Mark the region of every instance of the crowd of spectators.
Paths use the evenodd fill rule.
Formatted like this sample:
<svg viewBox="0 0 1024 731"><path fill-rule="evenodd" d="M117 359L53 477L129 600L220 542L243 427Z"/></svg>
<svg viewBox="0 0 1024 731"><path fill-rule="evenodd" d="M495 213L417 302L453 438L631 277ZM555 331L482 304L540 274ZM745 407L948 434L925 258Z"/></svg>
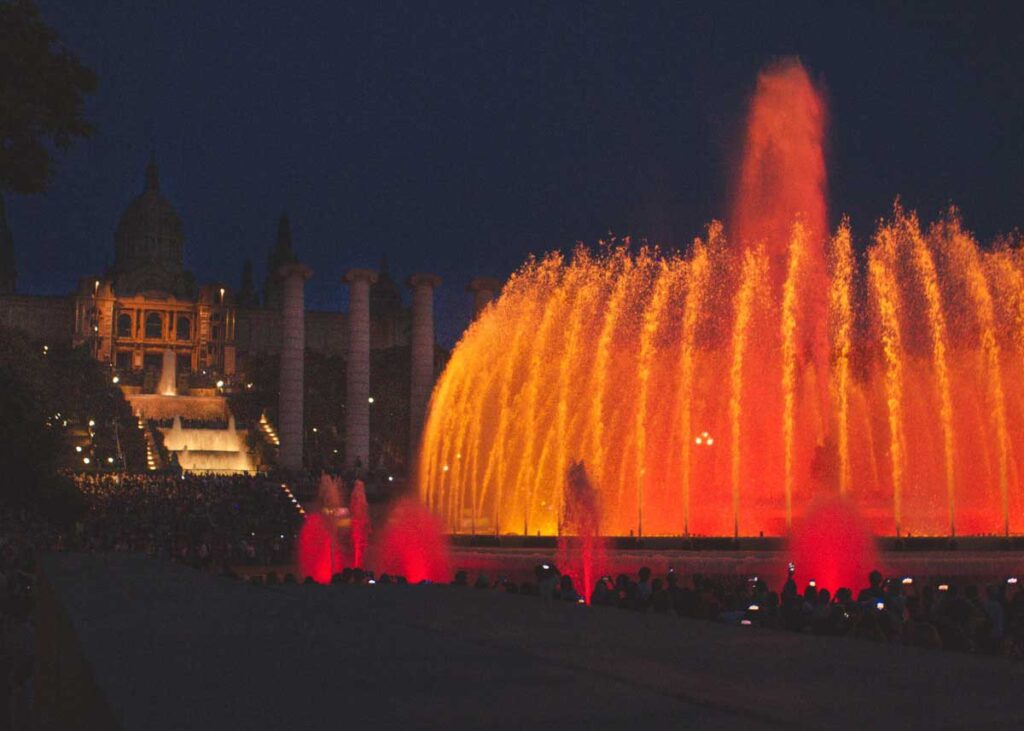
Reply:
<svg viewBox="0 0 1024 731"><path fill-rule="evenodd" d="M292 559L294 538L301 521L299 509L278 482L259 476L110 474L78 475L75 481L87 499L89 509L66 538L71 549L93 551L134 551L156 556L173 558L202 568L221 569L224 565L289 563Z"/></svg>
<svg viewBox="0 0 1024 731"><path fill-rule="evenodd" d="M852 637L880 642L1024 658L1024 591L1015 577L984 586L917 580L911 577L885 578L876 570L866 577L866 585L857 592L845 587L834 592L809 580L801 591L793 572L787 576L780 591L773 591L764 578L713 577L694 574L685 582L671 569L665 576L654 577L649 568L641 568L635 577L624 574L600 577L590 596L592 606L679 616L741 626L754 626L819 635ZM569 575L560 574L555 565L545 564L536 567L534 581L517 584L504 578L492 583L482 574L472 583L475 588L533 595L550 600L585 602ZM462 570L455 575L454 585L469 586L469 578Z"/></svg>

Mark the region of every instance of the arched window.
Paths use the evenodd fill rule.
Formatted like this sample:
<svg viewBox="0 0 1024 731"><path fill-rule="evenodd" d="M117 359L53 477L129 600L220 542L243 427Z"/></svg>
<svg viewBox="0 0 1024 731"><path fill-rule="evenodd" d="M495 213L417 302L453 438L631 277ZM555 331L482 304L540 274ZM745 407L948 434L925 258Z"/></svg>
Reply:
<svg viewBox="0 0 1024 731"><path fill-rule="evenodd" d="M147 314L145 321L145 335L147 339L159 339L163 337L163 321L160 314L155 312Z"/></svg>
<svg viewBox="0 0 1024 731"><path fill-rule="evenodd" d="M191 320L187 317L179 316L176 321L176 338L180 341L187 341L191 339Z"/></svg>
<svg viewBox="0 0 1024 731"><path fill-rule="evenodd" d="M132 318L130 314L126 313L120 313L117 319L117 337L127 338L132 336Z"/></svg>

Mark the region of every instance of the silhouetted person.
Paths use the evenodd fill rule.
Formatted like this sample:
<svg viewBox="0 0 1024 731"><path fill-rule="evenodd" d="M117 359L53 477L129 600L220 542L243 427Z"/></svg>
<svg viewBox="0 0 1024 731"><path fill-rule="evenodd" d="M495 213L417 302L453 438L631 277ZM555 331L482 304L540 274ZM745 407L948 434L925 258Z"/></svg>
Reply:
<svg viewBox="0 0 1024 731"><path fill-rule="evenodd" d="M857 600L860 603L871 603L877 600L885 600L884 591L882 587L883 576L878 570L874 570L869 573L869 586L861 590L858 595Z"/></svg>
<svg viewBox="0 0 1024 731"><path fill-rule="evenodd" d="M636 585L636 601L638 609L645 609L652 595L651 570L645 566L638 571L638 581Z"/></svg>

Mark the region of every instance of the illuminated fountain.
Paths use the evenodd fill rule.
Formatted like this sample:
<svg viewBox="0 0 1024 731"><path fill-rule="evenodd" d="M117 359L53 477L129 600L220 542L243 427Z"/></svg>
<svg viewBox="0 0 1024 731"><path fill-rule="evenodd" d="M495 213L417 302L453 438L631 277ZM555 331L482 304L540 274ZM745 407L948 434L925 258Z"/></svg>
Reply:
<svg viewBox="0 0 1024 731"><path fill-rule="evenodd" d="M189 472L231 474L243 472L251 473L256 471L253 456L248 452L247 441L247 431L237 429L234 417L229 412L226 429L183 427L181 417L176 414L170 428L161 428L166 448L177 455L178 461L183 470Z"/></svg>
<svg viewBox="0 0 1024 731"><path fill-rule="evenodd" d="M354 567L363 567L366 560L367 549L372 529L368 503L365 492L365 486L363 482L357 479L354 483L351 493L349 504L349 510L351 518L351 538L353 561Z"/></svg>
<svg viewBox="0 0 1024 731"><path fill-rule="evenodd" d="M823 147L826 112L821 97L798 62L783 62L762 74L750 110L744 156L728 228L715 221L684 256L608 243L596 252L580 248L570 259L556 253L526 264L464 334L434 390L417 470L421 498L451 533L555 535L564 523L566 471L582 460L600 498L603 535L782 535L820 499L843 496L877 535L1022 534L1024 519L1015 447L1024 439L1024 387L1019 376L1024 351L1024 258L1013 240L983 250L952 210L928 227L897 205L857 254L847 222L828 232Z"/></svg>
<svg viewBox="0 0 1024 731"><path fill-rule="evenodd" d="M576 463L570 467L566 480L564 506L560 528L557 563L562 573L570 576L579 584L578 589L588 605L598 576L606 572L608 564L604 541L600 533L600 497L591 485L583 463Z"/></svg>
<svg viewBox="0 0 1024 731"><path fill-rule="evenodd" d="M385 525L374 546L374 565L379 572L405 577L410 583L429 582L448 582L451 578L452 572L450 551L441 521L415 498L404 498L394 505Z"/></svg>
<svg viewBox="0 0 1024 731"><path fill-rule="evenodd" d="M163 353L161 374L154 394L131 393L126 395L135 414L141 418L172 422L170 427L160 427L166 449L175 455L180 466L186 472L231 474L256 472L257 465L248 447L248 430L237 428L226 399L220 395L184 395L177 393L176 354L167 348ZM183 418L192 421L207 421L226 422L226 428L183 426Z"/></svg>
<svg viewBox="0 0 1024 731"><path fill-rule="evenodd" d="M157 393L164 396L177 396L176 368L176 358L174 352L169 349L163 350L161 372L157 388Z"/></svg>
<svg viewBox="0 0 1024 731"><path fill-rule="evenodd" d="M301 578L311 577L315 582L323 584L330 582L334 574L341 572L346 565L346 559L343 553L341 532L350 526L349 513L341 504L339 480L325 473L320 479L317 499L306 515L298 536L296 556L298 573Z"/></svg>

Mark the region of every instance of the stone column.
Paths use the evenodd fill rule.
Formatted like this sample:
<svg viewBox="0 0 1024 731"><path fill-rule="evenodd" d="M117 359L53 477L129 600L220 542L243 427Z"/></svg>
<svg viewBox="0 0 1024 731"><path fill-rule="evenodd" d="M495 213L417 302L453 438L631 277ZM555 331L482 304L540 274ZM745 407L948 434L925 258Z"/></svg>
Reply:
<svg viewBox="0 0 1024 731"><path fill-rule="evenodd" d="M278 431L280 440L279 459L280 466L291 471L301 471L303 464L304 412L303 404L305 331L304 324L304 286L312 271L300 263L290 263L279 269L278 273L282 281L282 306L281 313L282 341L280 356L279 422Z"/></svg>
<svg viewBox="0 0 1024 731"><path fill-rule="evenodd" d="M352 467L359 459L365 467L369 465L370 427L370 285L377 281L377 273L369 269L351 269L345 275L343 281L349 285L348 338L346 373L345 433L345 466Z"/></svg>
<svg viewBox="0 0 1024 731"><path fill-rule="evenodd" d="M501 285L498 279L491 277L475 277L470 282L465 291L473 293L473 303L474 307L473 314L474 320L480 313L494 298Z"/></svg>
<svg viewBox="0 0 1024 731"><path fill-rule="evenodd" d="M410 344L411 357L410 410L410 470L412 470L418 450L420 437L426 416L426 412L434 381L434 350L433 291L441 282L439 277L432 274L420 273L410 277L407 284L413 292L412 303L412 320Z"/></svg>

